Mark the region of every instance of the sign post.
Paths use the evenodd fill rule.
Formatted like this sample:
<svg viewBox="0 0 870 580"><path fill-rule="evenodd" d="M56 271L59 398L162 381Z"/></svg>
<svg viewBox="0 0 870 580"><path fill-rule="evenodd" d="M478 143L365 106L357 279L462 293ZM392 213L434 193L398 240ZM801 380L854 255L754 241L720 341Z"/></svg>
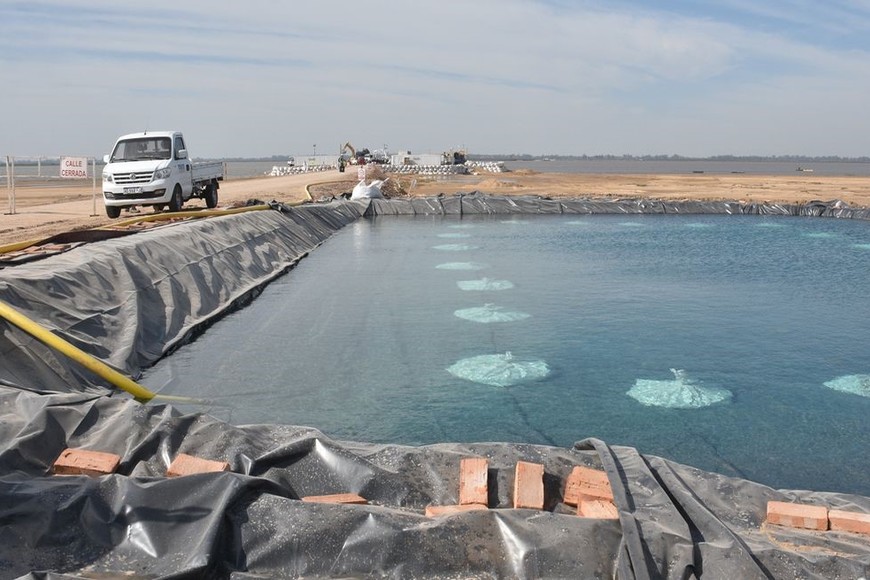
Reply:
<svg viewBox="0 0 870 580"><path fill-rule="evenodd" d="M14 168L14 158L7 155L6 160L7 189L8 193L9 208L8 215L15 215L15 191Z"/></svg>
<svg viewBox="0 0 870 580"><path fill-rule="evenodd" d="M96 158L91 158L92 166L92 217L97 216L96 201Z"/></svg>

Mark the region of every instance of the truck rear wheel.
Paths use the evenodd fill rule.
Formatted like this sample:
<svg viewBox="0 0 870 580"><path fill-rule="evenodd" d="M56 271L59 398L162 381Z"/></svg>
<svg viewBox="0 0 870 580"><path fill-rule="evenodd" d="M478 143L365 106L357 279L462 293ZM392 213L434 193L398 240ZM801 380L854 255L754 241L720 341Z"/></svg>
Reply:
<svg viewBox="0 0 870 580"><path fill-rule="evenodd" d="M121 208L113 206L105 206L107 217L114 219L119 217L121 213Z"/></svg>
<svg viewBox="0 0 870 580"><path fill-rule="evenodd" d="M169 211L174 212L181 211L183 205L183 201L182 192L180 184L176 184L173 193L172 197L168 205Z"/></svg>
<svg viewBox="0 0 870 580"><path fill-rule="evenodd" d="M212 209L218 206L218 189L217 184L213 182L206 185L205 196L205 201L208 209Z"/></svg>

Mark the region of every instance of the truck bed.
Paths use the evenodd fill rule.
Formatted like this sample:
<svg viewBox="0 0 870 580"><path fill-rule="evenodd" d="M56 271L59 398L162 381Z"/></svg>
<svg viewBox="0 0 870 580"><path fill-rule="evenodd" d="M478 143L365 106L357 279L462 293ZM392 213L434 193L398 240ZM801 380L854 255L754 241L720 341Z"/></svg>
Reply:
<svg viewBox="0 0 870 580"><path fill-rule="evenodd" d="M206 162L192 163L192 179L195 185L197 184L214 180L224 180L224 165L222 161L215 161L213 162Z"/></svg>

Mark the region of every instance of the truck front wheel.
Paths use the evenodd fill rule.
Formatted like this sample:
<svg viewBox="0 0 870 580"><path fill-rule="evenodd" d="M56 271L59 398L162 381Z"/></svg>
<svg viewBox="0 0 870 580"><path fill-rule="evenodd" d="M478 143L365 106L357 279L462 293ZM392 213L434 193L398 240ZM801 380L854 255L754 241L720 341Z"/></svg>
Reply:
<svg viewBox="0 0 870 580"><path fill-rule="evenodd" d="M113 206L105 206L107 217L114 219L119 217L121 213L121 208Z"/></svg>
<svg viewBox="0 0 870 580"><path fill-rule="evenodd" d="M174 212L181 211L183 205L183 201L182 192L180 184L176 184L173 193L172 197L168 205L169 211Z"/></svg>

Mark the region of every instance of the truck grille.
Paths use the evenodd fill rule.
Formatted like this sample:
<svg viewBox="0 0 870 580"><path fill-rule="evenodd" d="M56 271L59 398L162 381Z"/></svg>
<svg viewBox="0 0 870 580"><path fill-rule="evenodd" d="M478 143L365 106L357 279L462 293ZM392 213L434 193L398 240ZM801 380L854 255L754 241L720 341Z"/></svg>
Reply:
<svg viewBox="0 0 870 580"><path fill-rule="evenodd" d="M130 173L118 173L114 174L114 183L125 185L128 184L142 184L152 182L153 172L132 172Z"/></svg>
<svg viewBox="0 0 870 580"><path fill-rule="evenodd" d="M142 192L140 193L117 193L113 194L113 199L117 199L121 200L126 199L148 199L161 197L165 194L162 192Z"/></svg>

